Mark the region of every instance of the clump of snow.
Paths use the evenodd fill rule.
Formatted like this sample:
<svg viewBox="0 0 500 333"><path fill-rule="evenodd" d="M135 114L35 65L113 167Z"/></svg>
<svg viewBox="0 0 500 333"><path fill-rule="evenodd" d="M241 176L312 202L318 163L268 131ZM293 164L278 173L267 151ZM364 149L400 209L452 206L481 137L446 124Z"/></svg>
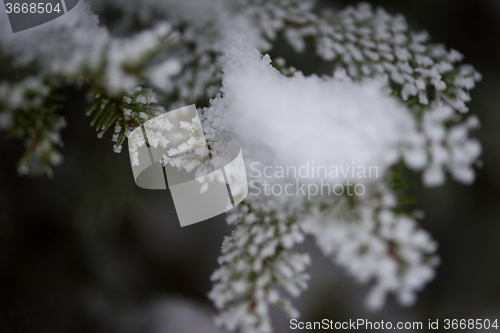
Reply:
<svg viewBox="0 0 500 333"><path fill-rule="evenodd" d="M354 164L366 167L376 167L381 175L400 158L402 144L409 133L415 132L415 123L407 108L388 95L381 80L372 79L357 83L341 75L332 78L306 77L299 73L293 77L282 76L271 64L271 60L268 55L261 57L257 51L235 46L227 52L227 65L224 71L223 88L225 103L218 102L213 104L226 106L229 125L242 147L265 147L273 157L273 161L260 161L282 166L301 166L308 162L323 166L349 166ZM352 179L352 174L334 179L340 183Z"/></svg>

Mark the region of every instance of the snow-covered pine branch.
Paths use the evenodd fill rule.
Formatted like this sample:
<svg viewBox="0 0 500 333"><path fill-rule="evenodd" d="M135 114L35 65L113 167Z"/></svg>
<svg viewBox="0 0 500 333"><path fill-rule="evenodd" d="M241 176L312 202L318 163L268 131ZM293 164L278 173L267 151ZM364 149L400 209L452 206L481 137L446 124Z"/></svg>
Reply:
<svg viewBox="0 0 500 333"><path fill-rule="evenodd" d="M468 110L464 103L470 100L468 92L481 77L470 65L456 65L463 57L456 51L447 51L443 46L430 44L426 33L409 33L403 16L392 17L380 9L374 13L367 4L339 12L305 15L295 22L287 21L281 25L289 42L300 52L307 36L313 38L320 57L335 64L336 71L332 77L305 77L299 72L284 76L273 68L270 57L245 46L232 47L227 51L221 92L204 111L207 137L232 137L244 148L247 166L250 171L253 163L270 167L297 166L312 160L321 165L348 165L352 160L364 165L376 165L382 174L378 180L357 179L368 188L362 196L323 196L316 198L304 195L263 195L263 183L282 189L291 182L287 177L250 176L249 181L257 180L260 196L249 196L246 201L248 213L238 212L230 215L228 223L239 222L234 233L224 243L221 261L223 265L214 275L216 283L210 295L218 307L224 309L218 321L230 330L240 329L245 332L269 332L268 315L250 305L265 302L254 278L261 273L248 265L242 268L241 260L226 260L235 253L235 244L242 244L238 251L249 263L253 260L271 262L267 257L279 256L280 250L290 240L275 232L269 222L271 216L280 216L283 225L295 226L298 240L306 234L314 235L321 250L349 272L359 282L372 284L372 288L366 300L367 307L373 309L383 307L387 294L394 293L401 305L412 305L416 300L416 294L434 277L434 267L439 261L435 253L437 246L428 233L420 227L414 212L401 214L396 191L390 185L395 175L394 167L402 160L407 168L420 172L425 186L437 186L444 183L447 170L455 180L468 184L474 180L473 165L482 151L478 141L468 137L468 132L480 125L476 117L464 115ZM263 251L264 246L250 238L249 225L264 235L272 234L273 254L262 257L255 248ZM269 286L267 291L293 281L305 273L301 271ZM320 186L319 180L301 179L304 184ZM354 180L339 178L338 183ZM244 285L243 291L234 287Z"/></svg>
<svg viewBox="0 0 500 333"><path fill-rule="evenodd" d="M279 304L292 316L298 315L282 290L296 297L306 288L308 255L295 253L292 246L311 234L322 251L357 280L372 286L365 305L379 309L390 292L402 305L412 305L417 293L434 275L436 243L417 222L419 217L413 212L401 213L395 179L399 177L398 166L421 173L424 186L437 186L444 183L447 171L456 181L468 184L474 181L473 166L481 151L479 142L469 136L469 131L479 126L478 118L468 113L469 92L481 78L472 66L461 64L463 56L458 52L430 42L428 34L410 32L403 15L394 16L364 4L338 11L328 9L316 10L311 0L141 0L91 1L95 13L102 13L110 8L121 14L104 29L84 3L53 25L42 35L16 34L14 38L1 34L0 128L26 140L27 152L20 165L21 174L39 170L47 172L62 159L54 147L62 143L59 133L65 122L57 113L56 90L63 85L90 86L91 112L99 136L112 127L116 153L130 130L164 110L158 103L169 109L201 101L203 127L208 141L235 140L242 146L249 173L254 162L267 166L298 166L308 160L327 165L349 166L354 163L376 166L380 173L375 179L344 176L331 179L329 185L345 189L360 183L367 189L363 195L252 195L228 217L228 222L237 224L234 232L224 241L219 269L213 274L214 287L209 295L221 312L218 322L229 329L247 332L271 332L269 304ZM286 65L286 59L272 59L266 54L280 33L297 52L303 52L307 41L312 41L318 59L331 64L332 72L322 77L308 76ZM265 177L261 175L248 177L262 191L262 181L268 180L270 186L288 184L288 177ZM300 179L300 186L319 187L317 178ZM175 29L178 39L163 50ZM8 71L12 64L23 69L14 75ZM148 67L147 62L156 54L157 58ZM142 85L157 88L156 93ZM137 27L145 30L137 35Z"/></svg>

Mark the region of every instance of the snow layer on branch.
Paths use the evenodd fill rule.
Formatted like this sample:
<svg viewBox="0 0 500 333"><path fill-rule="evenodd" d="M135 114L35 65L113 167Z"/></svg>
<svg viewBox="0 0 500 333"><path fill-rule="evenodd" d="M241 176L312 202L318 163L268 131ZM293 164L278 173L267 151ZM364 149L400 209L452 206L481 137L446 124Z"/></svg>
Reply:
<svg viewBox="0 0 500 333"><path fill-rule="evenodd" d="M86 56L92 54L96 58L109 37L107 30L98 26L98 20L96 16L90 13L88 6L81 1L73 10L62 16L41 26L16 33L17 34L7 33L10 29L8 22L7 16L3 10L0 14L0 44L3 53L13 56L19 65L27 65L37 61L41 66L43 71L49 71L59 63L65 63L77 61L83 55L79 54L83 51Z"/></svg>
<svg viewBox="0 0 500 333"><path fill-rule="evenodd" d="M272 161L259 161L285 167L290 166L299 167L313 161L318 165L347 167L353 163L366 167L376 167L381 175L399 159L402 145L408 135L416 131L413 118L407 109L394 98L387 95L383 83L377 80L371 80L355 83L346 78L321 78L316 76L306 77L300 74L290 78L283 76L271 66L269 56L261 57L257 51L241 47L232 47L227 54L227 65L224 70L223 89L227 117L229 125L240 144L250 150L254 147L265 147L273 157ZM352 174L334 179L340 183L351 180ZM212 102L213 106L217 107L222 103Z"/></svg>
<svg viewBox="0 0 500 333"><path fill-rule="evenodd" d="M122 34L127 33L133 28L134 22L138 21L146 25L151 25L160 18L167 19L175 27L182 27L180 38L181 43L191 42L195 48L194 52L199 53L207 51L221 51L237 38L244 38L246 42L258 47L270 47L260 36L260 31L252 23L247 15L238 15L236 2L225 0L211 0L207 1L193 0L146 0L142 1L116 0L102 1L91 1L93 10L100 13L110 6L117 8L122 12L123 17L120 25L111 28Z"/></svg>
<svg viewBox="0 0 500 333"><path fill-rule="evenodd" d="M241 41L260 50L270 50L271 45L264 35L276 35L276 31L283 26L284 16L293 17L297 15L288 15L289 12L302 12L307 9L297 5L290 6L288 0L284 1L282 10L285 14L267 21L261 16L267 12L271 13L268 2L253 3L253 1L213 0L202 1L196 0L151 0L139 1L118 0L102 1L94 0L91 7L98 12L103 12L110 7L122 13L122 18L119 23L110 27L111 31L121 34L129 34L134 28L134 22L139 22L145 26L149 26L160 20L166 19L179 33L177 41L169 47L170 54L180 59L182 67L182 72L174 78L174 84L164 88L168 92L176 91L172 95L177 96L171 106L172 109L213 97L219 91L223 64L222 56L226 47L237 40Z"/></svg>
<svg viewBox="0 0 500 333"><path fill-rule="evenodd" d="M14 34L10 33L0 33L0 48L2 53L13 58L16 64L22 66L37 65L42 75L51 76L60 76L71 82L75 81L79 83L90 76L94 79L101 77L102 84L111 95L122 94L140 85L142 80L137 73L133 73L130 68L139 67L147 56L166 40L171 33L171 26L165 22L158 23L153 29L144 31L130 38L118 38L111 36L107 29L99 26L97 16L91 13L89 7L84 2L80 2L73 10L55 20L38 27ZM153 84L161 81L165 85L169 85L169 77L178 73L178 64L173 60L168 60L154 68L164 74L164 78L158 78L158 74L146 73L147 77L151 79ZM7 24L8 20L1 18L0 23L0 32L8 28Z"/></svg>

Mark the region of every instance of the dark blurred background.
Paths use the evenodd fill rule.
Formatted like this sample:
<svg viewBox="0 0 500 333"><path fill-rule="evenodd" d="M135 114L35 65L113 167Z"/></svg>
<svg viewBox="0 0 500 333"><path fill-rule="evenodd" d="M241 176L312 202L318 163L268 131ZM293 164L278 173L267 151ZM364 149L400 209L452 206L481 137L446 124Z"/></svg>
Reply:
<svg viewBox="0 0 500 333"><path fill-rule="evenodd" d="M53 179L18 178L15 166L23 149L22 144L14 140L2 141L0 145L0 333L85 332L155 333L220 332L211 324L215 310L206 296L211 286L209 278L214 269L223 237L231 232L223 216L181 229L167 191L149 191L135 187L127 153L114 154L109 139L99 140L84 114L86 103L83 92L67 88L68 98L62 111L69 124L63 134L65 163L57 168ZM368 313L362 307L367 288L357 284L320 254L311 238L300 249L310 252L313 260L310 288L296 303L302 311L301 320L320 320L324 318L341 321L360 318L376 321L420 321L452 319L500 319L500 130L500 13L500 0L378 0L367 2L385 8L389 13L404 13L412 30L427 30L435 41L463 52L466 62L473 64L483 75L483 80L472 92L471 111L479 116L483 127L474 133L482 142L484 167L479 170L476 182L471 186L459 185L449 180L446 186L430 190L424 189L416 175L409 173L413 193L418 197L418 207L426 212L424 225L440 243L439 254L442 260L436 279L421 293L417 304L410 308L400 308L391 298L382 312ZM308 73L320 67L308 53L296 54L279 40L272 55L283 55L290 64ZM290 332L287 318L277 310L272 313L276 332ZM320 2L319 6L332 6L339 9L357 2L337 0Z"/></svg>

